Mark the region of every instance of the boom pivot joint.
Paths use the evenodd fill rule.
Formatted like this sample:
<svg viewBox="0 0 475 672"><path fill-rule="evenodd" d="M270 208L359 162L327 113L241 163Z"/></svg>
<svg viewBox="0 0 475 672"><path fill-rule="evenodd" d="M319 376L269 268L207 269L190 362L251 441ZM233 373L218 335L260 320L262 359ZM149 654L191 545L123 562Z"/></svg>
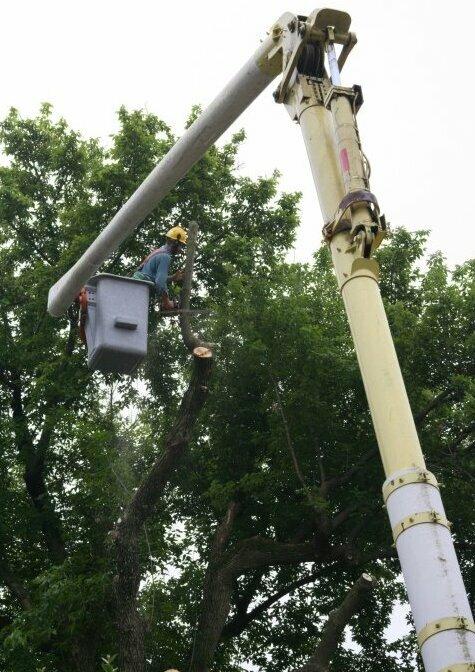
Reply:
<svg viewBox="0 0 475 672"><path fill-rule="evenodd" d="M276 103L284 103L288 93L295 80L297 73L306 70L305 63L312 63L314 71L304 73L315 76L326 75L324 64L324 53L327 52L331 72L336 74L340 72L351 50L357 41L356 34L349 32L351 17L346 12L330 9L316 9L308 17L302 16L295 17L290 21L285 29L275 25L271 30L271 34L274 40L279 43L277 48L282 49L282 78L273 95ZM339 44L343 47L338 58L335 53L334 44Z"/></svg>

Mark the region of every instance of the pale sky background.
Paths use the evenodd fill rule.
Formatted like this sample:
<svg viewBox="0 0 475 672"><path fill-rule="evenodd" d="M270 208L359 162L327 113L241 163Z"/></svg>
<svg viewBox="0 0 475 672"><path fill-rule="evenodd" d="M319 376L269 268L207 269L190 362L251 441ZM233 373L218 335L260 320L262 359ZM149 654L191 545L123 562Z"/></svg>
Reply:
<svg viewBox="0 0 475 672"><path fill-rule="evenodd" d="M105 139L118 128L115 113L122 104L130 108L143 108L158 114L179 134L193 103L208 104L257 47L266 30L285 10L307 15L315 6L308 0L299 0L295 5L283 0L242 0L235 2L211 0L127 0L4 0L1 6L0 60L2 67L0 94L0 116L14 105L23 116L35 114L43 100L53 103L56 112L83 134ZM358 116L363 147L372 165L371 187L393 227L403 225L411 229L430 228L430 251L441 249L453 265L474 255L475 243L472 197L475 148L474 109L472 105L473 41L470 36L475 17L475 3L464 0L345 0L335 0L329 5L350 12L359 41L343 71L343 85L362 84L365 102ZM254 176L271 173L277 167L282 174L282 189L302 191L302 222L294 256L298 260L308 260L321 241L321 216L299 127L292 123L285 109L272 101L272 84L227 133L245 127L248 138L239 157L243 173ZM405 608L396 610L389 637L397 636L403 628Z"/></svg>
<svg viewBox="0 0 475 672"><path fill-rule="evenodd" d="M295 7L286 0L241 0L235 3L213 0L177 0L173 2L154 0L12 0L2 3L0 53L2 66L0 116L13 104L24 115L35 114L41 101L50 101L73 127L88 135L106 139L118 127L115 114L121 103L132 109L142 107L159 115L179 133L193 103L208 104L257 47L267 28L286 10L307 15L315 6L308 0L299 0ZM359 40L343 72L343 85L362 84L365 102L358 116L363 147L372 165L371 187L392 225L431 229L430 250L442 250L452 265L473 256L475 245L472 198L475 145L471 84L473 45L468 33L475 20L475 3L459 0L449 2L422 0L335 0L331 5L348 11L353 17L352 27ZM243 172L255 176L281 170L283 189L303 191L302 222L294 258L307 260L321 241L321 216L299 127L291 122L285 109L272 101L272 84L231 129L245 128L249 137L239 157Z"/></svg>

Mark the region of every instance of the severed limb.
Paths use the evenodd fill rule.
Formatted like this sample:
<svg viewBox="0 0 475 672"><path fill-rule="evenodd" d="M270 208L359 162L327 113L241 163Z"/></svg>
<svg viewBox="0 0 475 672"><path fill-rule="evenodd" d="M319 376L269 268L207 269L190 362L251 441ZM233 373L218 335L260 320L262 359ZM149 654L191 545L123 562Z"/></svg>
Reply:
<svg viewBox="0 0 475 672"><path fill-rule="evenodd" d="M203 340L192 331L190 323L190 302L194 263L197 246L198 226L196 222L192 222L189 227L188 232L188 238L186 254L186 259L183 282L180 298L181 311L179 315L179 320L183 342L189 351L193 354L195 358L208 358L212 356L213 345Z"/></svg>

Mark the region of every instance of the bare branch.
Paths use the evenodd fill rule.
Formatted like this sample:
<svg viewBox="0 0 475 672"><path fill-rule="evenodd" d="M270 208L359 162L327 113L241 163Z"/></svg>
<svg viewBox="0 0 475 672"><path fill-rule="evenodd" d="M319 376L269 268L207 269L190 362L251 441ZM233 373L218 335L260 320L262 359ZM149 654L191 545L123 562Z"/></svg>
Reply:
<svg viewBox="0 0 475 672"><path fill-rule="evenodd" d="M230 537L236 517L240 508L240 504L235 501L231 501L228 506L226 513L216 530L211 547L211 561L217 561L221 556Z"/></svg>
<svg viewBox="0 0 475 672"><path fill-rule="evenodd" d="M282 598L297 589L303 586L313 582L320 576L321 572L314 572L284 586L275 593L266 599L250 611L243 613L237 613L235 617L226 625L221 635L226 638L230 638L240 635L248 626L252 621L258 618L263 614L274 604Z"/></svg>
<svg viewBox="0 0 475 672"><path fill-rule="evenodd" d="M415 414L414 418L416 425L421 425L428 415L433 410L445 402L451 401L451 397L457 397L459 393L458 389L452 385L447 388L435 396L422 410Z"/></svg>
<svg viewBox="0 0 475 672"><path fill-rule="evenodd" d="M374 447L365 453L363 455L354 465L340 475L329 479L323 482L321 486L321 492L322 496L326 496L330 491L347 483L370 461L378 455L378 448Z"/></svg>
<svg viewBox="0 0 475 672"><path fill-rule="evenodd" d="M302 666L294 670L294 672L328 672L330 661L334 653L343 634L345 628L352 616L360 610L364 600L370 591L374 588L375 582L373 578L367 574L363 574L356 582L350 590L339 607L330 613L328 619L323 628L320 641L317 647L315 654Z"/></svg>
<svg viewBox="0 0 475 672"><path fill-rule="evenodd" d="M212 356L205 351L213 351L213 345L204 341L194 334L191 328L189 311L193 273L193 269L197 246L198 226L196 222L192 222L189 226L185 268L183 283L180 298L180 303L182 311L179 316L179 320L181 331L183 341L188 350L196 356Z"/></svg>
<svg viewBox="0 0 475 672"><path fill-rule="evenodd" d="M278 386L278 382L272 372L270 372L276 398L276 402L279 410L284 428L288 450L291 457L295 472L304 490L306 491L307 485L299 464L295 451L291 437L288 422L284 410L280 393Z"/></svg>

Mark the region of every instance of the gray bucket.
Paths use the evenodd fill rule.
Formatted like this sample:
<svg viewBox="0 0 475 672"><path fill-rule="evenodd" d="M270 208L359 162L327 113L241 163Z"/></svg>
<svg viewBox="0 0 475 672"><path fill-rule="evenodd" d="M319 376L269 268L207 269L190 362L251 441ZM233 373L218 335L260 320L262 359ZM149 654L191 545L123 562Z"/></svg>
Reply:
<svg viewBox="0 0 475 672"><path fill-rule="evenodd" d="M86 286L88 302L85 329L88 352L88 365L90 369L104 372L131 373L145 357L147 353L149 294L154 285L150 282L104 273L92 277Z"/></svg>

